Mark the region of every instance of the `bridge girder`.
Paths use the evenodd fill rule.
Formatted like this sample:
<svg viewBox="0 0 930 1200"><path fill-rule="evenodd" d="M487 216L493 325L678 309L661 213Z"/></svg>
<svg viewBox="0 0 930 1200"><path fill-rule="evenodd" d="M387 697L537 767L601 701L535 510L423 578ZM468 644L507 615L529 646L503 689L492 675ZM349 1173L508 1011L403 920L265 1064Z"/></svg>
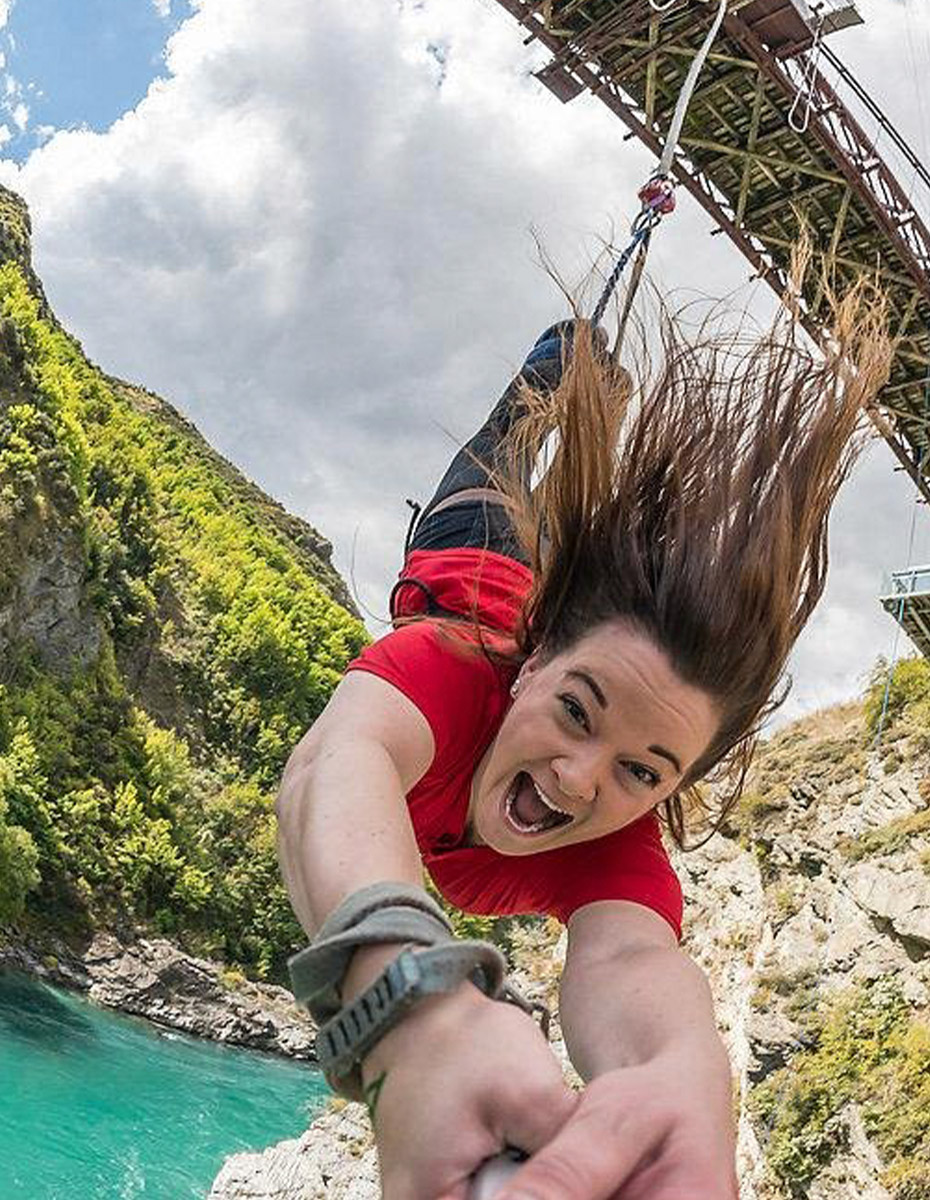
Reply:
<svg viewBox="0 0 930 1200"><path fill-rule="evenodd" d="M928 502L930 490L930 232L876 146L810 55L813 31L792 8L765 0L733 0L690 106L673 170L677 178L779 296L786 290L791 251L803 220L813 241L815 254L839 291L864 274L877 274L888 299L892 327L899 337L891 377L871 418ZM711 22L715 5L689 0L658 16L647 0L498 0L553 57L538 76L565 103L586 90L594 93L653 153L660 153L685 76ZM824 337L821 271L813 269L806 285L804 323L814 338ZM809 127L800 134L789 125L788 114L806 70L811 84ZM827 47L824 52L839 80L882 114ZM771 14L777 9L781 26L772 36Z"/></svg>

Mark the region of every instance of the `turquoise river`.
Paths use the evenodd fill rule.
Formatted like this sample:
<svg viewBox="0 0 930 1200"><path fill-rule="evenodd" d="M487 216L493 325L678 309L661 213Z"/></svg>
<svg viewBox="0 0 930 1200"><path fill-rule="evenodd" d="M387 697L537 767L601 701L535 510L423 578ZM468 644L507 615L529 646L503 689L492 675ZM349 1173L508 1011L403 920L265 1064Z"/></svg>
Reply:
<svg viewBox="0 0 930 1200"><path fill-rule="evenodd" d="M150 1024L101 1010L75 995L52 989L14 973L0 972L0 1200L203 1200L225 1156L244 1149L261 1149L302 1132L328 1093L320 1075L305 1066L156 1030Z"/></svg>

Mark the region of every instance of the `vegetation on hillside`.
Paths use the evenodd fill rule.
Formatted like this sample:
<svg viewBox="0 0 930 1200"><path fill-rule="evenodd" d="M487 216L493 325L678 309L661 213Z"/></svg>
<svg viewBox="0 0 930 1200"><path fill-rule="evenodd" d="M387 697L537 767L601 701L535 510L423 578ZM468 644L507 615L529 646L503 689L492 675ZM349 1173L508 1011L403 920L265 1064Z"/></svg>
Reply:
<svg viewBox="0 0 930 1200"><path fill-rule="evenodd" d="M866 1131L881 1155L885 1169L884 1182L895 1200L926 1200L930 1186L930 1026L916 1018L895 984L882 979L868 987L854 988L820 1006L804 1023L805 1048L794 1055L789 1065L769 1076L751 1095L752 1114L764 1140L767 1161L785 1195L803 1200L821 1169L847 1146L848 1128L844 1113L851 1103L858 1105Z"/></svg>
<svg viewBox="0 0 930 1200"><path fill-rule="evenodd" d="M198 950L220 954L262 975L280 975L284 958L299 938L275 860L272 792L290 749L323 707L345 666L366 641L362 625L317 581L309 555L242 495L183 427L138 408L83 357L79 345L46 319L16 264L0 266L0 365L6 401L0 411L0 607L15 589L29 529L56 522L83 547L85 592L104 631L101 653L90 663L48 664L27 644L3 663L0 690L0 922L15 919L30 888L37 888L29 909L43 919L85 928L101 922L140 921L176 935ZM128 663L158 656L178 699L172 728L151 718L144 686L135 693L127 685Z"/></svg>
<svg viewBox="0 0 930 1200"><path fill-rule="evenodd" d="M796 1200L809 1196L818 1176L849 1147L850 1114L854 1106L883 1164L883 1181L894 1200L926 1200L930 1192L930 1031L925 1014L902 994L900 979L884 978L825 995L821 971L809 961L791 973L780 969L758 975L752 1007L790 1022L794 1038L789 1060L749 1092L749 1110L771 1174L771 1194ZM817 909L809 881L823 869L824 848L805 843L805 829L816 834L827 804L833 821L846 810L855 811L871 785L881 793L887 778L907 767L907 778L891 795L916 786L923 807L877 826L840 836L834 847L847 862L908 853L913 864L930 872L930 663L920 657L899 661L892 670L880 659L873 672L863 701L812 714L776 733L762 745L733 825L744 845L755 852L765 888L767 914L775 930L805 907ZM795 841L786 854L786 820Z"/></svg>

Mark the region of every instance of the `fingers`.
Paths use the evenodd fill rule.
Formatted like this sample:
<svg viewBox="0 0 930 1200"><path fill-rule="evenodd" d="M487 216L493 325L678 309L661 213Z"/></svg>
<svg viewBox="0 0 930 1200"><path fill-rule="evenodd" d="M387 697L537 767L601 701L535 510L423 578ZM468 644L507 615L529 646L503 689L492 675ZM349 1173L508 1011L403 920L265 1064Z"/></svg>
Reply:
<svg viewBox="0 0 930 1200"><path fill-rule="evenodd" d="M506 1125L500 1132L502 1143L514 1147L530 1155L550 1143L571 1118L579 1103L581 1097L574 1093L560 1079L551 1086L540 1090L537 1094L521 1092L519 1101L507 1107Z"/></svg>
<svg viewBox="0 0 930 1200"><path fill-rule="evenodd" d="M617 1118L617 1112L579 1102L575 1112L569 1116L563 1127L507 1184L494 1200L610 1200L648 1155L656 1153L665 1131L654 1126L647 1137L643 1123L633 1118Z"/></svg>

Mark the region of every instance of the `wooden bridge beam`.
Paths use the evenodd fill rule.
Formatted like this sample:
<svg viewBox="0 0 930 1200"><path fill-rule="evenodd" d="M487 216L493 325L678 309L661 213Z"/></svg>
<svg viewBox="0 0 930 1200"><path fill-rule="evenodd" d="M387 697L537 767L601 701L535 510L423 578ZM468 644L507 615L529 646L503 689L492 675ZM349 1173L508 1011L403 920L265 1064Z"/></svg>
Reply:
<svg viewBox="0 0 930 1200"><path fill-rule="evenodd" d="M759 133L765 94L765 81L762 72L757 72L750 127L747 143L747 157L744 164L743 173L736 210L736 222L738 226L742 224L747 204L757 140Z"/></svg>

